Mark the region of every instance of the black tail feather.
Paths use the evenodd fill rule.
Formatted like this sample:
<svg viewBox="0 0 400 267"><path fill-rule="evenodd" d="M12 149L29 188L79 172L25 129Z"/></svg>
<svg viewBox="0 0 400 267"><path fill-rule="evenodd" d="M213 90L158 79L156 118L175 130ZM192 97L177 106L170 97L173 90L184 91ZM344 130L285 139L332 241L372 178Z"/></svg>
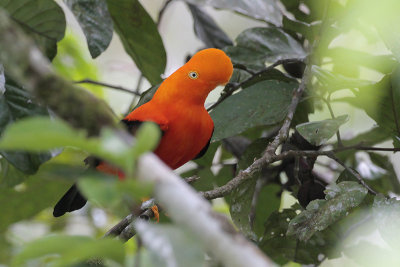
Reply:
<svg viewBox="0 0 400 267"><path fill-rule="evenodd" d="M71 212L75 210L77 210L81 208L85 205L87 201L84 196L80 193L75 183L64 195L57 203L54 208L53 215L55 217L59 217L63 215L67 212Z"/></svg>

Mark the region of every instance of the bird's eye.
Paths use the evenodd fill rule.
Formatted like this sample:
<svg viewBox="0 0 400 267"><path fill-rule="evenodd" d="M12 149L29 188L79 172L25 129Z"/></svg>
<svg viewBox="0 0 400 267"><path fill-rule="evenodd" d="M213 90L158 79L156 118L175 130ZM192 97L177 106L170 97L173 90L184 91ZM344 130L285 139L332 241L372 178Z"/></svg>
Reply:
<svg viewBox="0 0 400 267"><path fill-rule="evenodd" d="M198 73L195 71L190 71L188 74L189 78L193 79L197 79L198 77Z"/></svg>

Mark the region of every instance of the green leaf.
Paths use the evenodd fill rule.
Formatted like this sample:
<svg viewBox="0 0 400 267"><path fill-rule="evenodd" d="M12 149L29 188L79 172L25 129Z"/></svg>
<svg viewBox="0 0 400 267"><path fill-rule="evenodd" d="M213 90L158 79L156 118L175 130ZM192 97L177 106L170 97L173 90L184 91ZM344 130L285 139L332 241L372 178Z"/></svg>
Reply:
<svg viewBox="0 0 400 267"><path fill-rule="evenodd" d="M68 184L59 180L41 178L41 170L35 175L30 177L21 187L13 188L0 188L0 212L8 216L2 216L0 223L0 233L5 231L10 224L23 220L27 220L46 208L52 206L56 203L58 197L64 193Z"/></svg>
<svg viewBox="0 0 400 267"><path fill-rule="evenodd" d="M260 158L265 150L271 139L267 138L260 138L255 140L248 146L238 162L238 169L243 170L250 166L254 161L256 159Z"/></svg>
<svg viewBox="0 0 400 267"><path fill-rule="evenodd" d="M396 84L395 79L390 76L392 75L386 75L378 82L372 85L360 88L359 91L354 92L355 97L346 97L337 100L347 102L354 106L364 110L370 118L371 117L384 131L393 132L398 132L395 117L400 118L400 106L395 104L398 100L394 96ZM394 114L396 111L396 117Z"/></svg>
<svg viewBox="0 0 400 267"><path fill-rule="evenodd" d="M25 245L22 250L15 257L12 263L12 266L23 266L27 261L45 256L51 257L55 254L61 256L52 260L52 266L71 266L86 260L97 258L105 259L103 258L111 259L122 264L125 258L125 250L123 244L119 241L115 239L100 239L96 240L92 238L84 236L71 236L53 235L36 240Z"/></svg>
<svg viewBox="0 0 400 267"><path fill-rule="evenodd" d="M142 93L138 102L135 107L135 109L144 104L150 101L157 90L159 88L160 84L158 84L151 87Z"/></svg>
<svg viewBox="0 0 400 267"><path fill-rule="evenodd" d="M265 224L265 233L263 238L259 244L260 249L266 253L272 260L278 264L283 265L288 262L292 261L303 264L313 264L318 265L326 256L330 257L333 249L336 245L336 234L333 235L328 229L321 233L317 233L306 242L297 240L295 237L286 235L289 223L296 215L296 209L285 209L281 212L275 211L270 216Z"/></svg>
<svg viewBox="0 0 400 267"><path fill-rule="evenodd" d="M106 0L64 0L69 8L71 10L78 21L86 37L89 50L92 58L95 58L101 54L109 45L111 41L113 34L113 23L110 15L108 11Z"/></svg>
<svg viewBox="0 0 400 267"><path fill-rule="evenodd" d="M279 185L271 184L265 186L261 189L255 209L255 216L252 228L249 216L251 209L253 196L255 191L257 179L253 179L243 183L243 184L231 193L230 202L231 202L230 211L231 216L234 223L246 237L256 241L264 234L264 224L271 213L279 209L280 203L280 198L279 193L281 189Z"/></svg>
<svg viewBox="0 0 400 267"><path fill-rule="evenodd" d="M63 11L54 0L37 0L33 1L29 0L0 0L0 7L3 7L8 12L15 22L17 22L27 33L31 35L42 50L51 60L57 54L57 42L61 40L64 36L66 25L65 16Z"/></svg>
<svg viewBox="0 0 400 267"><path fill-rule="evenodd" d="M320 84L329 91L334 91L344 89L348 89L357 88L374 84L376 82L366 80L351 78L325 70L318 66L314 65L312 67L312 73L317 79Z"/></svg>
<svg viewBox="0 0 400 267"><path fill-rule="evenodd" d="M398 227L398 221L400 217L400 201L394 198L388 199L382 195L376 195L373 205L373 213L375 222L378 227L379 232L383 239L391 246L396 250L400 249L400 243L398 238L400 234L400 231Z"/></svg>
<svg viewBox="0 0 400 267"><path fill-rule="evenodd" d="M240 34L235 41L237 45L228 47L225 49L227 53L231 58L234 63L246 65L248 67L256 70L264 68L267 62L272 63L278 60L291 59L297 59L301 60L306 57L306 53L301 44L299 43L292 37L278 28L264 28L259 27L246 30Z"/></svg>
<svg viewBox="0 0 400 267"><path fill-rule="evenodd" d="M196 238L189 232L181 227L170 225L164 225L158 224L156 225L141 221L136 222L136 229L147 249L149 249L152 254L153 266L165 267L170 266L182 266L201 267L205 266L204 249L196 240Z"/></svg>
<svg viewBox="0 0 400 267"><path fill-rule="evenodd" d="M3 188L9 188L21 183L28 178L27 177L27 176L12 165L4 158L0 158L0 189Z"/></svg>
<svg viewBox="0 0 400 267"><path fill-rule="evenodd" d="M227 137L237 135L246 130L259 125L273 125L282 121L286 117L287 110L292 98L292 92L297 87L297 83L288 83L272 80L268 81L263 81L251 86L228 98L214 109L210 113L215 125L215 130L211 141L217 141Z"/></svg>
<svg viewBox="0 0 400 267"><path fill-rule="evenodd" d="M98 173L91 175L88 173L79 178L78 183L79 188L87 198L101 206L106 207L113 208L122 202L127 203L139 203L142 199L151 195L153 188L151 184L146 183L131 179L118 180L107 175L102 175Z"/></svg>
<svg viewBox="0 0 400 267"><path fill-rule="evenodd" d="M154 22L138 0L120 0L116 1L112 0L107 0L108 8L114 23L114 28L118 34L127 53L133 59L137 66L153 86L161 82L161 75L164 71L166 64L166 54L161 37Z"/></svg>
<svg viewBox="0 0 400 267"><path fill-rule="evenodd" d="M296 126L296 130L309 142L313 145L319 146L327 142L338 130L341 125L348 121L348 115L342 115L333 119L329 119L321 121L303 123Z"/></svg>
<svg viewBox="0 0 400 267"><path fill-rule="evenodd" d="M205 45L210 48L223 48L226 46L233 45L232 41L220 27L216 23L211 16L210 16L203 10L196 5L188 4L190 10L193 18L194 27L194 31L197 37L202 40Z"/></svg>
<svg viewBox="0 0 400 267"><path fill-rule="evenodd" d="M236 12L259 20L263 20L270 23L274 24L277 26L281 26L282 22L282 13L276 1L270 0L257 1L251 0L183 0L186 2L196 5L209 5L215 8L220 9L226 9L231 10Z"/></svg>
<svg viewBox="0 0 400 267"><path fill-rule="evenodd" d="M26 91L17 86L7 77L5 85L6 90L4 94L0 94L0 135L2 134L7 126L23 118L40 115L47 116L48 112L46 108L40 106L33 102L32 96ZM20 171L26 174L32 174L36 172L41 164L51 158L50 153L38 153L16 152L10 152L0 151L0 154L4 157ZM30 131L27 127L26 131Z"/></svg>
<svg viewBox="0 0 400 267"><path fill-rule="evenodd" d="M290 221L287 233L289 235L295 235L299 240L306 241L310 239L316 232L321 231L345 216L347 212L361 203L367 194L368 190L357 182L346 182L348 181L337 184L329 185L326 190L326 200L316 200L312 201L308 204L307 209L303 211L292 220Z"/></svg>

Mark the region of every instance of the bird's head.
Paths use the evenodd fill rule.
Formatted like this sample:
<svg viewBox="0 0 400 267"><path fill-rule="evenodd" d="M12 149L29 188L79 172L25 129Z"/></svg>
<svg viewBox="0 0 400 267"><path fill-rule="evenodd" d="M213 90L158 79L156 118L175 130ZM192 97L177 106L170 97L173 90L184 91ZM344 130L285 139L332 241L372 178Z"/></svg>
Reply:
<svg viewBox="0 0 400 267"><path fill-rule="evenodd" d="M233 66L229 57L220 49L209 48L198 52L184 65L167 78L161 85L157 91L153 99L170 101L172 97L175 101L183 101L204 105L205 99L212 90L219 85L225 85L229 81L233 71Z"/></svg>

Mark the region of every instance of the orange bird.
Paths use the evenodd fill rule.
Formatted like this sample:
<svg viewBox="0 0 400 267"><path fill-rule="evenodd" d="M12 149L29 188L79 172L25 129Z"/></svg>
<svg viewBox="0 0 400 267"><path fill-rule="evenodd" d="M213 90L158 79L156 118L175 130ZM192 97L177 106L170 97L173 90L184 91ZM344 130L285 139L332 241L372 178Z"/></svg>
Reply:
<svg viewBox="0 0 400 267"><path fill-rule="evenodd" d="M176 169L190 160L200 157L205 154L210 142L214 127L213 121L204 106L205 101L208 95L216 86L226 84L232 75L233 67L230 59L222 50L210 48L198 52L184 65L163 81L151 100L134 110L122 120L130 133L134 134L141 122L150 121L158 124L162 133L162 137L158 146L154 152L160 159L172 169ZM82 208L87 201L79 192L74 184L54 207L53 215L57 217L69 212ZM121 178L123 174L115 168L100 160L95 160L94 165L99 170L107 173L118 174Z"/></svg>

